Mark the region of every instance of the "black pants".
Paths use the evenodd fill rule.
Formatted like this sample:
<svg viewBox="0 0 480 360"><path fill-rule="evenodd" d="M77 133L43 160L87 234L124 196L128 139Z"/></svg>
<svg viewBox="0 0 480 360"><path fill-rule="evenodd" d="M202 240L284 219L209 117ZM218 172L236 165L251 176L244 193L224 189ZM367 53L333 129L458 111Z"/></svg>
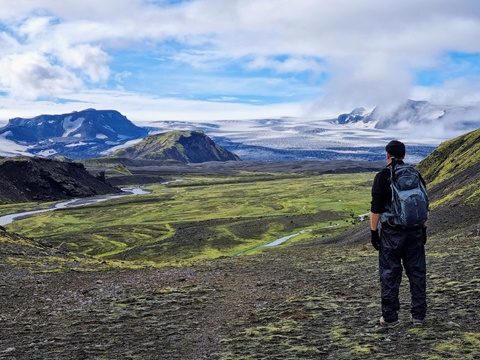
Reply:
<svg viewBox="0 0 480 360"><path fill-rule="evenodd" d="M407 230L382 224L381 237L381 247L379 253L379 264L381 288L382 308L382 315L386 321L390 322L398 320L398 312L400 308L399 295L399 289L402 278L402 271L404 266L410 284L411 302L411 314L414 319L423 320L426 314L427 309L426 298L426 272L425 251L421 229Z"/></svg>

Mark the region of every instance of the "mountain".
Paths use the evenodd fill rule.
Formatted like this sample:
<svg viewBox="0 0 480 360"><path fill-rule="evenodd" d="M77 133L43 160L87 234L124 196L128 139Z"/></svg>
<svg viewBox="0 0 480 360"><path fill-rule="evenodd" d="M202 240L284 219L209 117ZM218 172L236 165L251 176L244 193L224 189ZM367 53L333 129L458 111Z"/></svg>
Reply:
<svg viewBox="0 0 480 360"><path fill-rule="evenodd" d="M370 113L363 108L357 108L348 114L342 114L334 121L339 124L359 123L372 124L377 129L395 129L410 128L415 129L419 127L425 128L432 127L437 128L441 126L445 131L460 130L469 131L480 126L480 106L464 106L438 105L423 101L408 100L392 109L387 109L380 107L375 108Z"/></svg>
<svg viewBox="0 0 480 360"><path fill-rule="evenodd" d="M102 110L89 109L81 111L58 115L41 115L30 119L20 118L10 119L7 125L0 129L0 136L15 143L25 147L25 153L39 156L50 157L57 155L65 156L73 159L77 159L101 156L103 152L115 146L121 145L130 140L142 138L148 134L148 130L137 126L117 111L111 110Z"/></svg>
<svg viewBox="0 0 480 360"><path fill-rule="evenodd" d="M33 157L12 157L0 159L0 203L40 201L50 201L107 194L120 192L121 190L106 183L101 176L96 177L89 173L82 164L62 162L49 159Z"/></svg>
<svg viewBox="0 0 480 360"><path fill-rule="evenodd" d="M442 143L431 154L418 164L418 169L423 175L428 185L428 191L431 203L432 221L432 227L437 232L448 232L462 230L480 235L480 128L471 132Z"/></svg>
<svg viewBox="0 0 480 360"><path fill-rule="evenodd" d="M364 122L368 122L368 120L364 121L367 116L369 113L362 107L354 109L354 110L348 114L341 114L337 119L338 124L346 124L360 122L360 121Z"/></svg>
<svg viewBox="0 0 480 360"><path fill-rule="evenodd" d="M186 131L202 130L218 145L247 161L349 160L361 161L384 160L384 146L393 138L404 141L409 147L408 162L417 163L429 154L442 142L480 127L480 107L437 105L424 101L409 100L393 109L388 109L378 106L372 111L359 107L336 118L304 118L286 117L259 119L222 120L207 122L162 120L145 123L139 127L130 122L126 117L115 111L89 109L75 113L59 115L44 115L31 119L11 119L8 125L0 129L0 156L33 155L53 158L88 159L102 157L133 144L147 135L179 129Z"/></svg>
<svg viewBox="0 0 480 360"><path fill-rule="evenodd" d="M409 100L399 106L391 112L385 112L380 108L375 108L369 116L368 115L366 121L378 121L375 127L385 129L399 126L406 123L414 125L419 125L423 123L430 123L433 121L437 120L445 115L449 108L443 106L433 105L426 101L419 101Z"/></svg>
<svg viewBox="0 0 480 360"><path fill-rule="evenodd" d="M354 123L339 124L329 119L282 117L275 119L220 120L211 123L187 121L156 121L148 123L149 127L165 132L172 129L195 130L202 130L217 144L239 156L243 161L277 161L340 160L369 161L384 161L384 152L385 146L392 138L391 131L374 128L374 124ZM395 136L409 145L408 162L417 163L431 153L442 140L432 139L424 136L420 139L410 140L407 135L396 131Z"/></svg>
<svg viewBox="0 0 480 360"><path fill-rule="evenodd" d="M172 160L179 161L183 163L198 163L210 161L240 161L241 159L233 153L216 144L201 130L189 131L183 131L177 130L148 136L138 143L130 147L117 150L110 157L117 157L133 159L154 160Z"/></svg>

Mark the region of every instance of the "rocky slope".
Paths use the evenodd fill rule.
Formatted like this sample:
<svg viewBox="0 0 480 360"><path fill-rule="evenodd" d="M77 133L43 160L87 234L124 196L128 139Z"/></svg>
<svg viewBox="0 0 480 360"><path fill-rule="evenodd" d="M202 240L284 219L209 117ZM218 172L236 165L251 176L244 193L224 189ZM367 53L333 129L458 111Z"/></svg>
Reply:
<svg viewBox="0 0 480 360"><path fill-rule="evenodd" d="M114 187L107 183L100 177L98 178L89 173L81 163L69 163L40 158L20 157L13 157L11 158L5 158L0 160L0 202L3 203L37 201L51 201L78 197L82 197L121 192L118 188Z"/></svg>
<svg viewBox="0 0 480 360"><path fill-rule="evenodd" d="M240 161L241 159L233 153L216 144L200 130L192 131L179 131L178 130L148 136L138 143L130 147L117 150L110 157L120 157L143 160L173 160L185 163L199 163L211 161Z"/></svg>

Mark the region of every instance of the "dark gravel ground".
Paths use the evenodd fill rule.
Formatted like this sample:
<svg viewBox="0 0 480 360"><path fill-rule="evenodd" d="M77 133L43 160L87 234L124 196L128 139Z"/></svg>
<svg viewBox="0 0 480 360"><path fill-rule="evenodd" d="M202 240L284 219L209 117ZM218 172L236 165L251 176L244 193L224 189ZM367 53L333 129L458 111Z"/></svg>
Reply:
<svg viewBox="0 0 480 360"><path fill-rule="evenodd" d="M429 313L424 327L414 328L408 321L408 283L405 278L401 288L401 326L386 330L377 325L380 314L379 289L376 252L367 243L367 238L354 245L319 245L271 251L262 255L225 258L168 268L116 269L83 272L37 273L5 265L0 270L0 359L382 359L386 358L407 359L480 358L480 322L478 309L480 305L480 238L473 236L434 237L427 243Z"/></svg>

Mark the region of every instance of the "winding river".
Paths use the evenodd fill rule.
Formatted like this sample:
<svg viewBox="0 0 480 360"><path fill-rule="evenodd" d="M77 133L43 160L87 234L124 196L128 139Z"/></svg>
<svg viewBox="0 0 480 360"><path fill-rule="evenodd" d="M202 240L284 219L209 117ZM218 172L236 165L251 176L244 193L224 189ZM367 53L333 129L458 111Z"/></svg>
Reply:
<svg viewBox="0 0 480 360"><path fill-rule="evenodd" d="M134 195L147 194L151 191L146 191L139 187L133 187L131 188L122 188L123 193L112 195L96 196L84 198L79 198L61 202L55 204L48 208L44 209L19 212L11 214L0 216L0 225L6 225L16 220L25 218L34 214L46 212L64 208L78 207L88 205L95 203L106 201L111 199Z"/></svg>
<svg viewBox="0 0 480 360"><path fill-rule="evenodd" d="M132 187L130 188L122 188L123 193L113 195L97 196L85 198L78 198L53 204L49 208L36 210L24 211L6 215L0 216L0 224L1 226L9 224L16 220L25 218L35 214L66 208L70 208L83 206L105 201L116 198L134 195L148 194L151 191L146 191L139 187ZM259 247L272 247L277 246L296 236L302 234L306 231L304 230L298 233L285 236L265 245Z"/></svg>

